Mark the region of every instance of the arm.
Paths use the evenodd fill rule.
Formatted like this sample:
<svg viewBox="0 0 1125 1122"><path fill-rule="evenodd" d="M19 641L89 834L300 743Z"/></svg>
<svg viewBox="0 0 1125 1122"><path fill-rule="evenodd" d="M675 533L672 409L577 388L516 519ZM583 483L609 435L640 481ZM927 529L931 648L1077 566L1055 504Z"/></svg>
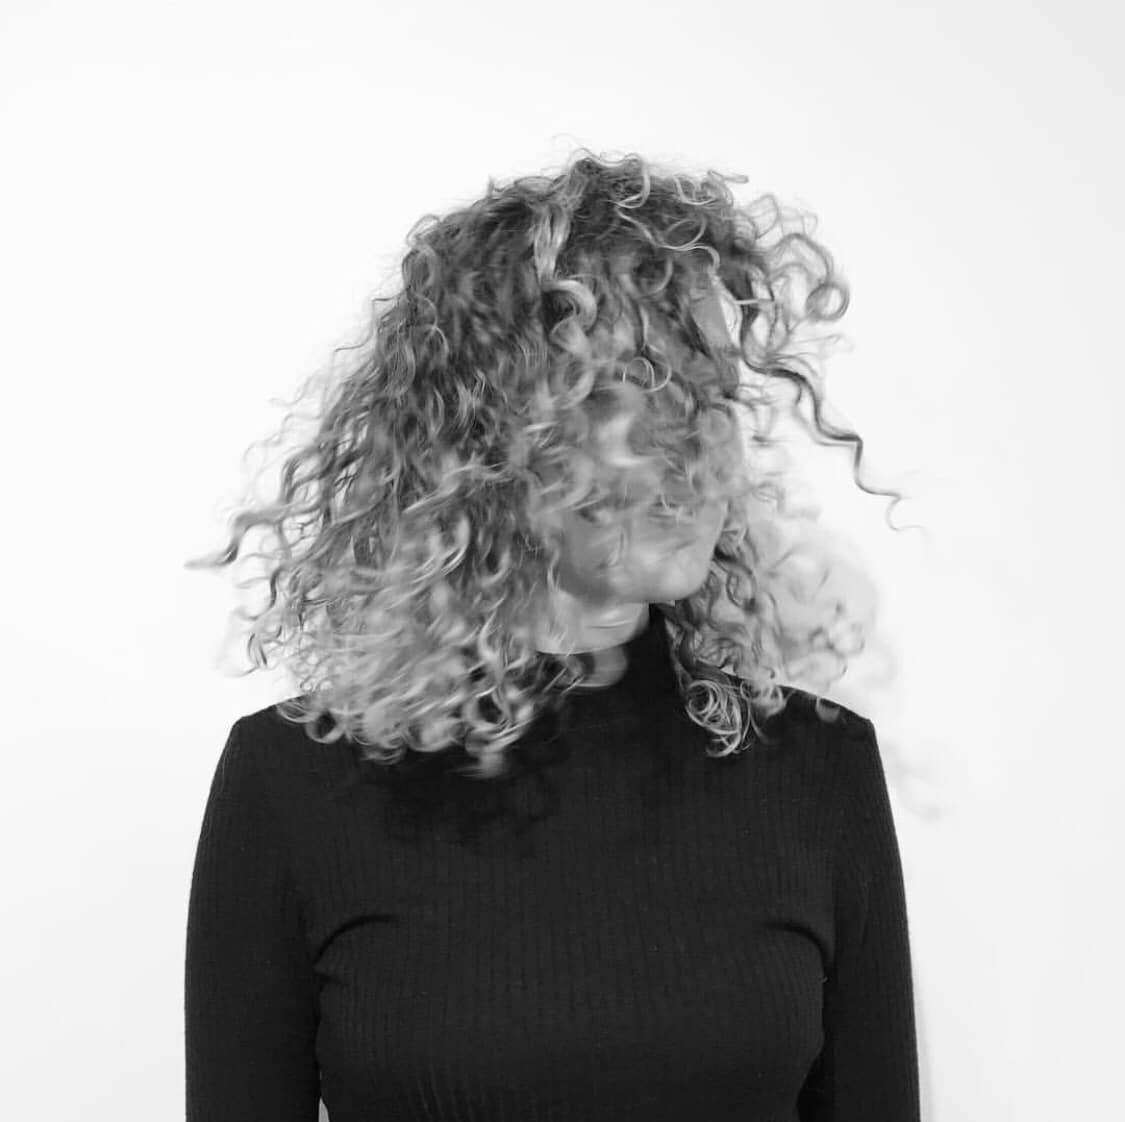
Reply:
<svg viewBox="0 0 1125 1122"><path fill-rule="evenodd" d="M836 839L836 939L834 960L824 985L824 1046L799 1102L801 1122L920 1122L917 1049L911 961L904 883L895 828L874 727L866 717L860 721L858 742L852 733L840 747L846 755L843 768L845 790L841 796Z"/></svg>
<svg viewBox="0 0 1125 1122"><path fill-rule="evenodd" d="M241 740L236 721L219 760L204 813L192 877L188 913L185 962L186 1122L317 1122L320 1077L315 1056L317 1010L315 982L302 937L300 916L284 852L249 745Z"/></svg>

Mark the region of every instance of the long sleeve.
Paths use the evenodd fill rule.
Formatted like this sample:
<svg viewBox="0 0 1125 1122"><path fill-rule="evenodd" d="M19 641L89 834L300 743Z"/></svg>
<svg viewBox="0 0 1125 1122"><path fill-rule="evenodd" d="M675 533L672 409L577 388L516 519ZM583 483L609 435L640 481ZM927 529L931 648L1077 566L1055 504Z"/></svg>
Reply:
<svg viewBox="0 0 1125 1122"><path fill-rule="evenodd" d="M863 717L857 740L850 736L843 742L845 791L840 803L836 835L836 948L833 964L824 985L824 1047L800 1102L801 1122L920 1122L918 1063L911 960L904 882L897 838L874 726Z"/></svg>
<svg viewBox="0 0 1125 1122"><path fill-rule="evenodd" d="M241 739L236 721L219 760L204 813L190 888L185 960L186 1122L316 1122L320 1095L315 1049L317 1014L315 983L302 935L301 915L288 869L285 846L270 806L265 782L266 770L255 766L250 743Z"/></svg>

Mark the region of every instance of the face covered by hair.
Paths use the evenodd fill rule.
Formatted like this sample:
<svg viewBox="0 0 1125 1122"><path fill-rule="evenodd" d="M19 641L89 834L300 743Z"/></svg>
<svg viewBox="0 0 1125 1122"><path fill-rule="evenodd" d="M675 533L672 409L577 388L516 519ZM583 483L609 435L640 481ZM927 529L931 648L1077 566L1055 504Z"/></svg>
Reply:
<svg viewBox="0 0 1125 1122"><path fill-rule="evenodd" d="M539 631L539 649L545 651L577 650L594 651L624 643L645 626L649 603L672 602L694 594L707 578L711 558L727 515L727 499L718 496L674 517L664 510L639 507L611 514L605 521L596 521L585 513L565 512L561 523L560 592L552 598ZM732 343L718 293L713 290L694 304L696 322L718 348L728 348ZM714 448L715 455L741 456L741 445L736 431L727 446Z"/></svg>

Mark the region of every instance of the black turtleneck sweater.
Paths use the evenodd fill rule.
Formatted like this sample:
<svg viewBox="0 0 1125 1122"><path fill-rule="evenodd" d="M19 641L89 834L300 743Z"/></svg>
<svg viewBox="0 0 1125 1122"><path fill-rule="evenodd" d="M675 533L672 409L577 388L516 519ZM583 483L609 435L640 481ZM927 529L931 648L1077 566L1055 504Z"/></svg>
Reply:
<svg viewBox="0 0 1125 1122"><path fill-rule="evenodd" d="M788 709L762 724L766 738L725 759L705 756L706 733L687 718L675 688L662 618L654 608L647 628L628 642L626 676L602 690L576 694L515 747L519 768L507 779L482 781L454 775L445 758L411 755L414 769L363 762L353 741L321 746L270 707L235 721L219 760L202 820L188 907L185 981L187 1122L316 1122L320 1098L333 1122L917 1122L920 1114L910 948L900 854L872 722L839 705L835 722L821 722L809 693L786 686Z"/></svg>

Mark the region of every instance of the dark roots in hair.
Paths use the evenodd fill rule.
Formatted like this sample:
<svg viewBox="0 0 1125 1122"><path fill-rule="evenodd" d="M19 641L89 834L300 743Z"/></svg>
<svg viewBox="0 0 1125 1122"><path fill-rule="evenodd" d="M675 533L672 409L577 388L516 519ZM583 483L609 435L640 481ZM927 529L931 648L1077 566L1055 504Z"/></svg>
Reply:
<svg viewBox="0 0 1125 1122"><path fill-rule="evenodd" d="M685 600L653 606L655 625L667 627L678 686L689 718L711 734L708 755L725 756L748 746L748 725L785 707L777 675L826 652L841 669L810 680L824 688L846 671L847 653L830 634L851 623L854 651L863 649L866 620L849 618L850 605L837 596L817 601L828 572L801 573L798 547L785 548L782 525L807 516L792 509L778 469L766 464L776 412L770 395L780 387L795 390L794 415L808 393L820 442L851 443L855 481L866 493L901 496L858 481L863 440L825 423L818 373L795 345L802 324L839 320L850 298L828 252L771 195L738 206L727 184L745 176L662 174L636 154L611 163L579 149L559 175L489 184L483 199L442 217L427 214L409 234L400 290L381 299L344 375L329 377L314 417L317 431L284 461L277 501L240 507L225 551L190 563L192 568L232 565L249 530L266 528L269 598L250 621L247 650L254 668L269 668L269 648L279 649L307 696L281 703L278 710L323 744L347 735L384 765L460 743L477 761L473 779L506 774L505 754L545 708L556 708L587 672L578 656L546 658L536 649L531 617L546 588L557 587L559 514L641 503L681 511L720 491L729 498L728 513L704 586ZM718 347L698 327L690 308L706 291L722 292L737 313L736 346ZM741 436L745 453L737 463L715 462L716 433ZM638 462L648 486L623 497L624 474L635 480ZM336 727L321 736L312 727L327 713Z"/></svg>

